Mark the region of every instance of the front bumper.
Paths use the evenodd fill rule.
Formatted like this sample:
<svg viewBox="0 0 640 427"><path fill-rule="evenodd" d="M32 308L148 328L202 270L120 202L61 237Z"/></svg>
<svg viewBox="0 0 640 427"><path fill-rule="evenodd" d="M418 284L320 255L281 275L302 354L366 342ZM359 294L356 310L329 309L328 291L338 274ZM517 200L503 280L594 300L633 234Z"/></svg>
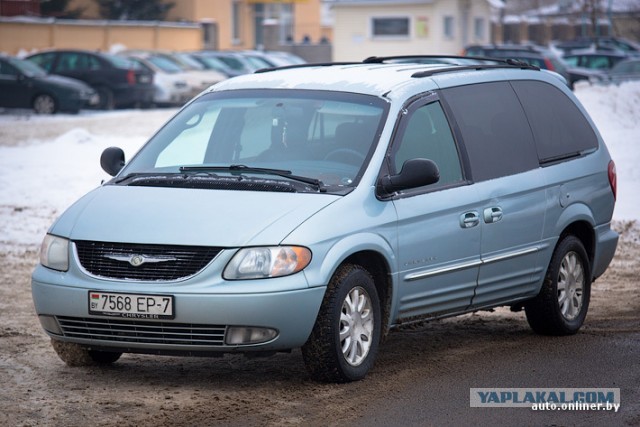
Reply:
<svg viewBox="0 0 640 427"><path fill-rule="evenodd" d="M95 348L105 348L123 352L186 354L290 350L304 345L311 332L324 295L324 287L264 293L218 294L195 292L189 293L179 292L179 284L172 293L165 287L159 288L145 284L140 286L136 293L160 294L172 294L175 299L175 320L140 320L89 315L88 304L88 292L95 286L81 287L45 283L37 279L37 271L45 269L39 265L32 281L32 293L36 311L39 316L47 316L49 323L53 317L60 328L61 334L46 330L49 335L58 340L74 342ZM231 326L245 326L274 329L278 332L275 338L262 344L240 345L227 345L224 338Z"/></svg>

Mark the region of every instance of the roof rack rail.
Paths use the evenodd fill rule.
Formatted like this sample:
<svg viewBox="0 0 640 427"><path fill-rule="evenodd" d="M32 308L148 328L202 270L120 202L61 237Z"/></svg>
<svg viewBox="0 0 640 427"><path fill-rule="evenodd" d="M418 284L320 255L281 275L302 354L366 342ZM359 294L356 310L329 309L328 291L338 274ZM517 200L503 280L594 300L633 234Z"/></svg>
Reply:
<svg viewBox="0 0 640 427"><path fill-rule="evenodd" d="M338 65L351 65L362 64L362 62L325 62L321 63L313 63L295 64L276 67L269 67L256 70L254 73L262 73L269 72L277 70L282 70L302 68L313 67L318 67Z"/></svg>
<svg viewBox="0 0 640 427"><path fill-rule="evenodd" d="M533 70L540 71L539 67L531 65L523 61L512 59L503 60L497 61L501 64L477 64L461 66L445 67L416 72L410 77L418 78L429 77L435 74L449 72L477 70L513 68ZM492 58L483 58L488 60Z"/></svg>
<svg viewBox="0 0 640 427"><path fill-rule="evenodd" d="M520 60L512 59L501 59L486 57L463 56L449 55L400 55L398 56L379 57L373 56L367 58L361 62L334 62L312 63L298 64L276 67L263 68L255 71L256 74L269 72L273 71L313 67L322 67L346 65L382 64L389 60L400 59L437 58L466 59L485 61L490 61L490 64L455 65L415 72L411 77L426 77L434 74L446 72L504 68L514 68L539 70L539 67L534 66Z"/></svg>

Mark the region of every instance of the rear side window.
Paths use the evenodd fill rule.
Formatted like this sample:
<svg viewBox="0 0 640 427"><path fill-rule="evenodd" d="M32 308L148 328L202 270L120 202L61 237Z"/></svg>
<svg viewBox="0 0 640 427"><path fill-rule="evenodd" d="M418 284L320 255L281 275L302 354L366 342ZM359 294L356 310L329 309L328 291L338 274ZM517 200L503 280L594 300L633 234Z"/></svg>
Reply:
<svg viewBox="0 0 640 427"><path fill-rule="evenodd" d="M543 163L575 156L584 151L597 148L598 144L597 137L589 123L577 106L561 91L555 87L546 83L535 81L513 81L512 85L518 96L523 106L532 128L536 144L539 162Z"/></svg>
<svg viewBox="0 0 640 427"><path fill-rule="evenodd" d="M442 91L459 127L470 161L472 178L475 182L511 175L539 167L531 129L521 105L508 82L494 82L450 88Z"/></svg>

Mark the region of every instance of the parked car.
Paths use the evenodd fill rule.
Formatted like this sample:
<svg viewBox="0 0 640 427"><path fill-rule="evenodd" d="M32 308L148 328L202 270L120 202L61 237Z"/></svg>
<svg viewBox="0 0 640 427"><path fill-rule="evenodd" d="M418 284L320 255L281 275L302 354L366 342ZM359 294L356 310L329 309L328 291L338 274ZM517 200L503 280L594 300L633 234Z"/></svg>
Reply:
<svg viewBox="0 0 640 427"><path fill-rule="evenodd" d="M573 40L558 42L553 44L555 48L562 50L564 54L570 54L577 50L592 49L598 50L617 51L621 53L634 54L640 54L640 44L624 38L604 36L606 37L580 37Z"/></svg>
<svg viewBox="0 0 640 427"><path fill-rule="evenodd" d="M174 52L154 52L154 55L165 59L173 63L189 76L188 81L191 81L195 87L199 88L198 93L212 85L224 80L229 77L225 73L212 69L208 69L201 63L187 55L179 55Z"/></svg>
<svg viewBox="0 0 640 427"><path fill-rule="evenodd" d="M305 65L235 77L215 85L186 106L155 134L127 164L122 149L111 147L102 152L101 165L113 178L78 201L54 223L43 240L40 261L32 275L32 293L36 312L58 355L70 366L113 363L124 353L203 355L242 353L262 355L299 348L312 379L342 382L362 379L372 369L382 338L394 327L502 306L524 311L533 331L547 335L577 334L588 311L591 283L604 273L614 254L619 236L610 226L616 197L616 168L599 133L582 106L558 76L521 63L468 65L363 63Z"/></svg>
<svg viewBox="0 0 640 427"><path fill-rule="evenodd" d="M594 52L573 53L563 56L564 61L570 66L590 69L595 70L607 70L612 68L615 64L628 58L627 54L607 51L598 51Z"/></svg>
<svg viewBox="0 0 640 427"><path fill-rule="evenodd" d="M137 64L140 68L144 69L153 74L153 79L155 90L153 101L155 105L163 106L182 105L193 97L192 92L181 69L170 62L161 58L154 60L153 56L144 53L128 52L121 52L120 55Z"/></svg>
<svg viewBox="0 0 640 427"><path fill-rule="evenodd" d="M242 66L238 68L234 68L229 65L216 56L208 54L206 50L202 52L176 53L175 55L181 58L187 57L195 60L205 67L208 70L214 70L223 74L228 78L229 78L248 73L249 71Z"/></svg>
<svg viewBox="0 0 640 427"><path fill-rule="evenodd" d="M568 85L572 88L578 76L572 75L560 57L550 50L540 46L530 45L496 45L493 44L489 45L475 45L467 46L464 52L466 56L483 57L502 59L508 58L523 61L539 68L556 72L561 75L566 79Z"/></svg>
<svg viewBox="0 0 640 427"><path fill-rule="evenodd" d="M593 78L592 81L598 83L609 83L618 84L634 80L640 80L640 58L631 58L619 62L612 67L609 71L598 75Z"/></svg>
<svg viewBox="0 0 640 427"><path fill-rule="evenodd" d="M42 68L28 61L0 54L0 107L9 108L32 108L37 114L51 114L61 111L75 114L82 108L95 104L98 100L97 94L88 86L80 81L65 77L48 75Z"/></svg>
<svg viewBox="0 0 640 427"><path fill-rule="evenodd" d="M117 56L104 53L79 50L52 50L31 55L26 58L45 69L48 73L66 76L83 81L92 87L99 95L98 109L112 109L117 107L147 105L153 102L155 90L153 83L153 75L147 71L135 66L131 61Z"/></svg>

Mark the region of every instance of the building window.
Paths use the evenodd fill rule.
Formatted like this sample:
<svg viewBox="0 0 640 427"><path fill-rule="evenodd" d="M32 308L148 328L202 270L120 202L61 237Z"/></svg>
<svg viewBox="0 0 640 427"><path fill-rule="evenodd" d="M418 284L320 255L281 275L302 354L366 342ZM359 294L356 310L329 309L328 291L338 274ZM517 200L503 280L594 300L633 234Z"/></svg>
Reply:
<svg viewBox="0 0 640 427"><path fill-rule="evenodd" d="M390 37L397 38L399 37L404 38L409 37L410 31L410 17L375 17L371 19L371 33L372 37Z"/></svg>
<svg viewBox="0 0 640 427"><path fill-rule="evenodd" d="M484 18L478 17L477 16L474 20L474 33L475 39L480 40L484 40L485 38L485 23Z"/></svg>
<svg viewBox="0 0 640 427"><path fill-rule="evenodd" d="M241 21L242 23L241 8L242 4L238 1L234 1L232 4L232 42L235 44L239 44L242 42Z"/></svg>
<svg viewBox="0 0 640 427"><path fill-rule="evenodd" d="M444 36L449 39L453 39L455 37L454 26L454 17L452 16L445 16L443 21L444 31Z"/></svg>

